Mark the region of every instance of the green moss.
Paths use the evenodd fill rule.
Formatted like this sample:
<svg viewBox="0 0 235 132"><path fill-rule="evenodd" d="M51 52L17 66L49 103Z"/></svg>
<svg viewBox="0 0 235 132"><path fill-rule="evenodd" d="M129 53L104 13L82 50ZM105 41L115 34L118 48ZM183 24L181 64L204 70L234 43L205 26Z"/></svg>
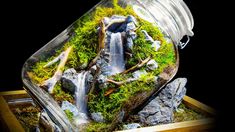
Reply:
<svg viewBox="0 0 235 132"><path fill-rule="evenodd" d="M72 112L69 110L64 110L65 113L70 121L74 120L73 119L73 115L74 116Z"/></svg>
<svg viewBox="0 0 235 132"><path fill-rule="evenodd" d="M104 96L104 95L106 91L109 87L104 89L97 95L89 95L90 99L90 100L88 103L89 108L91 112L101 112L107 121L112 121L116 113L117 112L118 112L124 103L125 102L126 102L132 97L136 94L140 92L147 91L151 90L154 86L155 85L153 79L149 73L148 75L144 76L143 76L137 81L133 81L135 82L125 84L116 89L116 92L113 93L109 96Z"/></svg>
<svg viewBox="0 0 235 132"><path fill-rule="evenodd" d="M23 127L26 132L30 132L36 130L34 129L38 126L39 122L39 119L40 113L39 109L32 106L27 106L29 107L18 108L18 107L14 109L13 108L13 112L16 117L20 123Z"/></svg>
<svg viewBox="0 0 235 132"><path fill-rule="evenodd" d="M106 132L109 130L107 128L111 127L110 126L110 124L104 123L97 123L93 122L87 125L89 126L86 127L86 131L88 132L92 132L96 131L101 132Z"/></svg>
<svg viewBox="0 0 235 132"><path fill-rule="evenodd" d="M66 101L66 100L70 102L70 103L74 103L74 98L69 92L65 92L62 88L61 86L61 82L58 82L55 86L54 90L53 93L54 91L53 95L54 99L60 104L63 102L61 101Z"/></svg>
<svg viewBox="0 0 235 132"><path fill-rule="evenodd" d="M172 122L180 122L185 121L196 120L201 119L207 117L207 115L197 112L187 107L182 103L181 103L178 109L180 109L179 111L175 111L174 114L174 121Z"/></svg>

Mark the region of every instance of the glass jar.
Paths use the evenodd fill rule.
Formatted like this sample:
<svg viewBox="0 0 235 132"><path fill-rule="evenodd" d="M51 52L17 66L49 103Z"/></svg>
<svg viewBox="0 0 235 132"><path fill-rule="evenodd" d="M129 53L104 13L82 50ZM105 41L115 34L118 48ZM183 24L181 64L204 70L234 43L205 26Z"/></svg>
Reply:
<svg viewBox="0 0 235 132"><path fill-rule="evenodd" d="M178 46L183 49L189 41L189 35L193 36L192 30L194 23L190 10L182 0L103 0L94 7L29 58L24 65L22 71L22 79L26 90L29 94L40 107L45 110L56 125L63 131L94 130L93 124L96 131L110 130L114 130L116 125L126 119L128 115L136 110L148 101L150 97L154 95L176 75L179 63ZM179 41L187 35L188 41L184 43ZM94 119L94 114L100 117L99 119ZM95 124L97 122L102 122L103 126Z"/></svg>

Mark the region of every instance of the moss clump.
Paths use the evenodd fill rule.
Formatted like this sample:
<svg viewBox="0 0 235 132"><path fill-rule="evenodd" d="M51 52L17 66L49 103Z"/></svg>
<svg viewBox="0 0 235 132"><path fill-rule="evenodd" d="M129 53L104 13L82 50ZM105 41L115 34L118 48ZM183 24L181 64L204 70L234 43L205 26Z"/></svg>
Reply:
<svg viewBox="0 0 235 132"><path fill-rule="evenodd" d="M86 127L86 131L89 132L93 132L95 131L102 132L100 131L105 132L109 130L107 128L111 127L110 126L110 124L104 123L97 123L93 122L87 125L89 126Z"/></svg>
<svg viewBox="0 0 235 132"><path fill-rule="evenodd" d="M69 120L72 121L74 116L72 112L69 110L64 110L65 113Z"/></svg>
<svg viewBox="0 0 235 132"><path fill-rule="evenodd" d="M34 131L37 126L38 126L39 122L39 118L40 114L38 108L32 107L34 106L28 106L30 107L18 108L14 109L13 112L18 120L19 120L20 123L23 127L26 132L29 132Z"/></svg>
<svg viewBox="0 0 235 132"><path fill-rule="evenodd" d="M61 82L57 82L57 84L55 86L53 95L52 95L56 101L60 104L63 102L61 101L68 101L73 104L74 104L74 97L68 92L66 92L62 89Z"/></svg>
<svg viewBox="0 0 235 132"><path fill-rule="evenodd" d="M197 112L196 111L186 107L183 103L181 103L178 109L179 109L179 111L175 111L174 114L174 121L172 122L180 122L185 121L196 120L201 119L207 117L207 115Z"/></svg>

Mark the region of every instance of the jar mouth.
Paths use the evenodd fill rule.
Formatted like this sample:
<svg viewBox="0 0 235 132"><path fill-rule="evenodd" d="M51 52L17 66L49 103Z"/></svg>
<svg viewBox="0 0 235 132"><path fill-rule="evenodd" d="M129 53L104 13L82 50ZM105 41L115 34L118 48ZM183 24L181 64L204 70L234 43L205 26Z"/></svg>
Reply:
<svg viewBox="0 0 235 132"><path fill-rule="evenodd" d="M142 18L152 23L156 23L159 27L166 35L170 36L173 42L177 44L179 44L181 39L185 36L193 36L194 34L192 30L194 25L194 22L193 17L189 9L183 0L135 0L138 2L137 3L133 5L133 7L136 13Z"/></svg>
<svg viewBox="0 0 235 132"><path fill-rule="evenodd" d="M177 7L179 8L175 10L178 14L176 15L180 16L182 24L186 27L185 30L186 35L191 36L195 35L194 34L192 30L194 26L194 20L192 15L188 7L184 1L182 0L168 0L173 2L171 3L175 4L171 6L175 7Z"/></svg>

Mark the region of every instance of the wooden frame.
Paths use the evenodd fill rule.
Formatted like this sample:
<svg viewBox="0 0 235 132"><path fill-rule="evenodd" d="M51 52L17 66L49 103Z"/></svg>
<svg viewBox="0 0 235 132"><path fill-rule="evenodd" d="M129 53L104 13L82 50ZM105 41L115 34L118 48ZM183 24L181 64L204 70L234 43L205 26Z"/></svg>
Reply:
<svg viewBox="0 0 235 132"><path fill-rule="evenodd" d="M167 124L141 128L129 130L124 130L119 132L150 132L154 131L163 132L186 132L197 131L208 130L212 128L213 128L213 122L214 122L213 118L206 118L204 119L189 121L187 121ZM28 94L24 90L20 90L18 91L17 91L0 92L0 120L3 126L6 130L19 132L24 131L23 127L21 125L18 121L13 113L11 112L10 107L7 102L8 101L12 99L29 98ZM213 117L215 114L215 110L212 108L186 95L183 99L183 103L188 107L192 109L212 116Z"/></svg>

